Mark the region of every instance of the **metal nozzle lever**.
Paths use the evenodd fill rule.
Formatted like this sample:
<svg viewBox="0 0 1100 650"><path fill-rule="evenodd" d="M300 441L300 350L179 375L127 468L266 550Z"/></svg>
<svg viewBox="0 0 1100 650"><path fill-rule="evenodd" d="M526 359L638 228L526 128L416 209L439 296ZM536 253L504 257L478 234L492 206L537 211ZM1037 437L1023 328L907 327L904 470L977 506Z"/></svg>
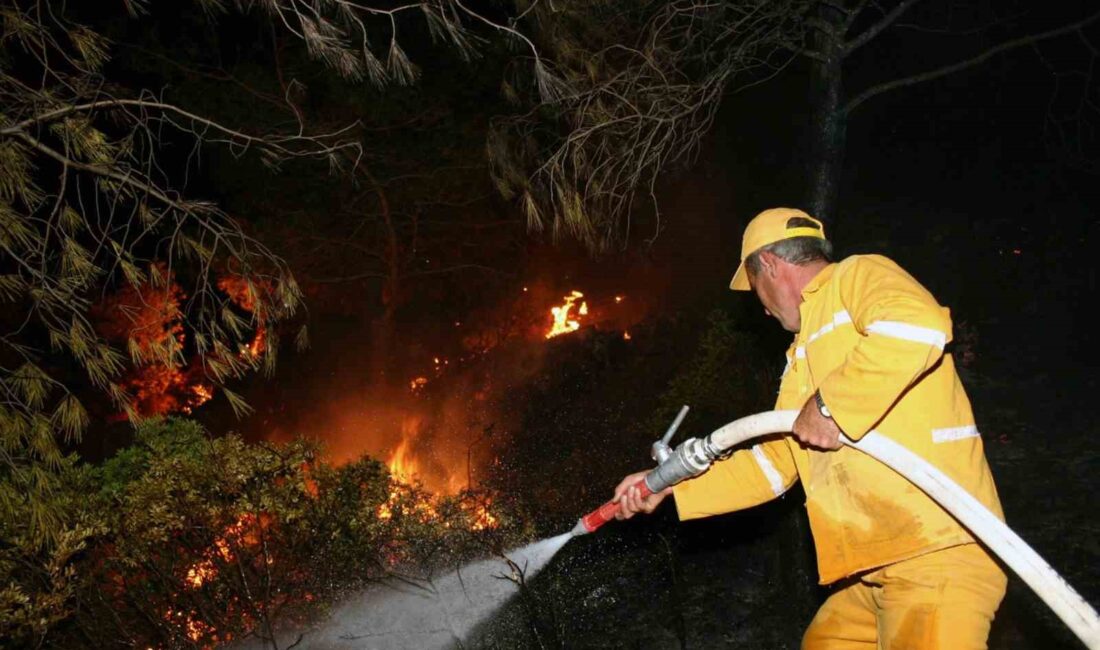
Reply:
<svg viewBox="0 0 1100 650"><path fill-rule="evenodd" d="M689 409L688 405L683 405L677 416L667 430L663 437L653 443L651 450L652 458L658 463L662 463L672 454L672 449L669 443L685 417Z"/></svg>
<svg viewBox="0 0 1100 650"><path fill-rule="evenodd" d="M571 532L575 536L589 533L594 531L615 517L621 505L611 499L599 508L581 518ZM672 454L669 442L682 422L690 407L684 405L662 438L654 442L652 446L652 457L660 464L665 462ZM653 493L645 478L638 481L637 486L643 498Z"/></svg>

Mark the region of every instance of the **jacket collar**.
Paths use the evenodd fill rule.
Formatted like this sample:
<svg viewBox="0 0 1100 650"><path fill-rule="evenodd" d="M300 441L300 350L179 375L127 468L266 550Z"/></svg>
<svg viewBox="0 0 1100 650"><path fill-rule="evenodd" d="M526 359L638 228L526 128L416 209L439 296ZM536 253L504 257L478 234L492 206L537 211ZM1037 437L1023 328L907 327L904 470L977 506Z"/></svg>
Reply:
<svg viewBox="0 0 1100 650"><path fill-rule="evenodd" d="M809 299L811 295L815 293L825 284L830 280L836 267L836 263L831 263L826 266L813 277L802 290L801 293L804 301Z"/></svg>

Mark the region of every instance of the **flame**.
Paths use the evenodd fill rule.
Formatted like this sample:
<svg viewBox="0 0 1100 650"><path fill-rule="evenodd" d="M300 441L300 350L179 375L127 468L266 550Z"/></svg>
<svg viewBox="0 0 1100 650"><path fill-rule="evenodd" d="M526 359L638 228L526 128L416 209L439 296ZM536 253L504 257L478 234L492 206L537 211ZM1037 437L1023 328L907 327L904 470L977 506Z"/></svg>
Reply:
<svg viewBox="0 0 1100 650"><path fill-rule="evenodd" d="M135 364L118 383L131 398L138 414L144 416L163 415L180 412L189 414L214 396L214 385L205 378L201 362L183 359L187 336L181 306L187 297L171 272L163 265L158 265L157 274L165 280L156 284L126 285L106 297L91 309L97 332L113 343L123 345L131 350ZM250 284L236 274L218 278L216 285L227 294L231 302L243 311L254 312L258 303L257 292L267 288L262 284ZM263 322L259 321L250 342L240 344L238 355L241 359L253 362L259 360L266 350L268 337Z"/></svg>
<svg viewBox="0 0 1100 650"><path fill-rule="evenodd" d="M260 531L270 526L273 520L271 516L264 513L257 514L246 513L241 515L218 536L202 558L191 565L187 570L183 580L183 588L190 590L196 590L213 581L218 575L218 562L228 563L237 559L233 548L255 548L261 544ZM193 642L205 648L213 648L233 639L231 634L221 634L212 626L198 618L199 614L194 611L168 609L163 615L164 620L176 627ZM273 564L273 559L269 556L265 559L268 565Z"/></svg>
<svg viewBox="0 0 1100 650"><path fill-rule="evenodd" d="M489 508L492 504L492 500L487 500L483 503L479 503L473 506L463 505L463 509L467 512L472 515L473 519L470 529L474 531L480 531L495 528L499 525L499 521L491 512Z"/></svg>
<svg viewBox="0 0 1100 650"><path fill-rule="evenodd" d="M213 391L211 387L204 384L199 383L191 386L191 388L193 395L192 405L200 405L213 398ZM190 412L190 408L186 408L185 412Z"/></svg>
<svg viewBox="0 0 1100 650"><path fill-rule="evenodd" d="M185 362L182 353L186 343L184 315L180 307L186 296L168 269L160 264L156 270L164 280L163 284L126 285L104 298L91 309L97 333L116 345L125 346L130 350L135 363L118 382L131 398L138 415L145 416L160 415L177 412L188 413L211 398L213 387L202 375L199 365Z"/></svg>
<svg viewBox="0 0 1100 650"><path fill-rule="evenodd" d="M198 589L205 583L216 577L217 571L211 560L203 560L188 569L185 579L186 585L192 589Z"/></svg>
<svg viewBox="0 0 1100 650"><path fill-rule="evenodd" d="M413 486L419 487L419 464L412 450L413 443L419 432L421 418L408 416L402 423L402 439L392 454L387 464L391 474L392 482L387 500L378 507L376 514L381 521L391 520L396 514L415 517L424 522L440 519L435 495L429 494L424 496L411 492ZM480 531L498 527L500 522L490 509L492 503L491 499L484 499L476 503L462 501L459 506L472 517L468 528L473 531ZM453 474L447 482L451 491L456 491L462 487L454 483L461 478ZM409 496L414 497L410 503Z"/></svg>
<svg viewBox="0 0 1100 650"><path fill-rule="evenodd" d="M204 637L209 637L218 638L214 633L215 629L204 622L200 620L195 619L193 613L189 613L182 610L173 610L169 609L164 615L165 620L183 629L187 637L193 642L199 643Z"/></svg>
<svg viewBox="0 0 1100 650"><path fill-rule="evenodd" d="M396 449L388 465L391 473L395 480L405 483L409 483L413 481L417 471L417 464L409 452L409 438L406 434Z"/></svg>
<svg viewBox="0 0 1100 650"><path fill-rule="evenodd" d="M582 298L584 294L573 289L570 294L564 297L564 304L551 308L552 323L550 329L545 335L546 339L575 331L580 328L580 320L568 318L577 299ZM577 316L583 316L588 314L587 302L582 302L578 309Z"/></svg>
<svg viewBox="0 0 1100 650"><path fill-rule="evenodd" d="M226 563L234 561L233 545L251 547L259 546L260 541L257 528L266 528L271 522L271 517L267 515L258 516L250 513L245 513L239 517L235 523L227 527L206 552L206 556L188 568L184 581L186 586L191 589L197 589L217 576L216 560Z"/></svg>
<svg viewBox="0 0 1100 650"><path fill-rule="evenodd" d="M266 329L261 323L257 328L256 333L252 341L246 345L241 345L240 352L241 359L252 360L257 360L266 348Z"/></svg>
<svg viewBox="0 0 1100 650"><path fill-rule="evenodd" d="M218 279L216 284L219 289L227 294L232 303L241 309L250 313L254 313L258 300L257 292L266 288L236 275L228 275ZM252 340L247 344L241 344L239 352L241 358L247 360L257 360L266 349L266 328L261 320L256 325L256 330Z"/></svg>
<svg viewBox="0 0 1100 650"><path fill-rule="evenodd" d="M388 464L393 483L387 501L378 507L377 516L384 521L393 518L395 508L401 507L399 504L402 497L417 478L419 466L410 449L412 441L419 429L420 419L415 417L409 417L402 422L402 439L392 455ZM424 520L436 518L438 514L430 503L417 500L414 506L414 513ZM402 515L408 513L402 507Z"/></svg>

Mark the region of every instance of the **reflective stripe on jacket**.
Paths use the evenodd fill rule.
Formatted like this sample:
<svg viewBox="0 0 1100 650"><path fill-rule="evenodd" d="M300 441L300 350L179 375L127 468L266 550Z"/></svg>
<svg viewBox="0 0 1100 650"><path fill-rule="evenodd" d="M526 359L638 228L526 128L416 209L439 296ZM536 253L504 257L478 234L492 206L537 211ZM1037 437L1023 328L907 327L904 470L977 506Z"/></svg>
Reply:
<svg viewBox="0 0 1100 650"><path fill-rule="evenodd" d="M946 347L952 338L949 310L939 305L928 291L890 259L875 255L860 255L826 267L804 288L800 329L790 347L775 409L798 409L819 390L835 421L848 436L856 440L872 430L895 440L941 469L999 517L1003 514L968 400ZM780 495L798 479L802 479L822 585L852 574L974 540L949 514L905 479L858 450L846 447L828 453L804 448L791 436L768 439L715 464L708 473L673 488L680 519L692 519L751 507Z"/></svg>

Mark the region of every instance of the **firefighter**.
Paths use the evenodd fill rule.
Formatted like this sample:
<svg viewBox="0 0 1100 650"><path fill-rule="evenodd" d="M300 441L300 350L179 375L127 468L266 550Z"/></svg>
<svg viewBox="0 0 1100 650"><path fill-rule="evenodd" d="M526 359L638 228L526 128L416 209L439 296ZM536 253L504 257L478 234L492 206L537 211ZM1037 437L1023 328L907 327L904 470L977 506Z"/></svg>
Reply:
<svg viewBox="0 0 1100 650"><path fill-rule="evenodd" d="M738 451L700 476L643 499L633 486L646 472L628 475L615 490L621 519L652 510L671 493L682 521L739 510L776 498L801 479L822 585L836 585L803 635L802 646L806 650L885 648L962 650L985 648L992 620L1006 590L1006 576L971 534L930 498L898 474L861 452L839 444L840 431L856 441L871 430L893 439L939 468L999 517L1004 518L972 410L946 345L953 339L949 312L916 280L890 259L877 255L855 255L835 263L821 222L798 209L776 208L757 214L744 231L740 264L729 286L735 291L754 291L768 313L793 335L775 409L799 409L792 436L775 438Z"/></svg>

